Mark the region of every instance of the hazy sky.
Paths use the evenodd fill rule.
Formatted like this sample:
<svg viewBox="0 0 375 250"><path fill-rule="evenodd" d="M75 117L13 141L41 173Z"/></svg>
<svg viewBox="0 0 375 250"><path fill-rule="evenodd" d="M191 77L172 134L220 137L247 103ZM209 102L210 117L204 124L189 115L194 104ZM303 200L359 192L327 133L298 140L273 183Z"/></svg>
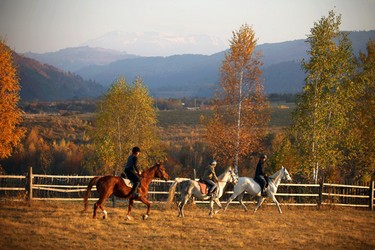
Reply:
<svg viewBox="0 0 375 250"><path fill-rule="evenodd" d="M329 11L334 9L337 14L342 14L342 21L341 30L375 30L375 0L101 0L0 0L0 37L4 38L10 47L21 53L29 51L40 53L54 51L68 47L74 47L88 40L96 38L106 33L114 31L141 32L162 32L177 35L194 35L203 34L216 36L228 41L232 36L232 31L238 30L241 25L245 23L252 25L259 40L258 44L306 38L314 24L323 16L327 16Z"/></svg>

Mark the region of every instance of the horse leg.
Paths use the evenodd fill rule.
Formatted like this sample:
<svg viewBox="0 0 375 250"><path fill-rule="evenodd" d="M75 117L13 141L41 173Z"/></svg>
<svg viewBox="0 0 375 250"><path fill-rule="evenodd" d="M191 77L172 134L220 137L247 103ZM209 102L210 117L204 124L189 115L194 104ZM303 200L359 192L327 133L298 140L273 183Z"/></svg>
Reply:
<svg viewBox="0 0 375 250"><path fill-rule="evenodd" d="M280 205L276 198L274 194L271 194L271 197L273 201L277 206L279 212L281 215L282 211Z"/></svg>
<svg viewBox="0 0 375 250"><path fill-rule="evenodd" d="M151 203L143 196L141 196L140 201L144 203L147 207L147 211L146 214L142 216L143 220L146 220L149 216L151 208Z"/></svg>
<svg viewBox="0 0 375 250"><path fill-rule="evenodd" d="M248 210L246 206L243 202L244 193L245 192L241 193L238 197L239 202L244 209L246 213Z"/></svg>
<svg viewBox="0 0 375 250"><path fill-rule="evenodd" d="M209 216L212 217L213 216L213 212L214 200L212 197L210 200L210 209Z"/></svg>
<svg viewBox="0 0 375 250"><path fill-rule="evenodd" d="M184 195L186 196L182 197L182 199L178 207L179 212L178 217L182 217L182 218L186 217L184 215L183 209L189 198L188 195Z"/></svg>
<svg viewBox="0 0 375 250"><path fill-rule="evenodd" d="M134 203L134 199L129 199L128 211L126 216L126 220L131 220L130 214L132 209L132 207Z"/></svg>
<svg viewBox="0 0 375 250"><path fill-rule="evenodd" d="M216 204L217 204L219 208L213 213L216 214L222 209L222 206L219 199L217 198L214 199L214 200Z"/></svg>
<svg viewBox="0 0 375 250"><path fill-rule="evenodd" d="M235 194L234 192L227 201L227 202L224 208L224 211L226 211L229 205L237 196L236 192Z"/></svg>
<svg viewBox="0 0 375 250"><path fill-rule="evenodd" d="M254 210L254 214L260 206L261 206L265 199L265 198L261 196L257 196L257 201L258 201L256 206Z"/></svg>
<svg viewBox="0 0 375 250"><path fill-rule="evenodd" d="M103 219L106 219L107 217L107 213L103 206L102 205L105 201L108 198L106 197L102 198L98 198L100 199L94 204L93 215L93 219L97 218L96 217L98 207L100 207L100 208L102 211L104 215L103 214Z"/></svg>

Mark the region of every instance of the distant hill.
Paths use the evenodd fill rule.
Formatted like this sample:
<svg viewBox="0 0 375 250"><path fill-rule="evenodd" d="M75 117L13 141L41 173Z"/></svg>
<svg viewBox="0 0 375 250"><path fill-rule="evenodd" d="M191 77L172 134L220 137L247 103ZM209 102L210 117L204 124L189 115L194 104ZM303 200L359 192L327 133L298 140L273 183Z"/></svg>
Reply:
<svg viewBox="0 0 375 250"><path fill-rule="evenodd" d="M32 58L40 62L52 65L61 69L72 72L76 71L87 66L94 65L103 65L111 63L120 60L139 57L138 56L129 54L122 52L114 50L99 48L91 48L87 46L82 47L68 48L53 52L45 53L41 54L29 52L24 54L27 57Z"/></svg>
<svg viewBox="0 0 375 250"><path fill-rule="evenodd" d="M193 97L212 96L213 92L213 88L219 79L219 70L225 55L225 51L210 55L198 55L192 54L178 55L166 57L140 57L132 56L118 60L114 60L106 65L103 61L99 63L101 56L107 57L106 52L100 56L95 50L88 47L80 48L70 48L71 56L69 60L60 57L59 53L53 54L55 63L52 64L58 67L58 63L65 63L65 69L83 58L95 58L89 66L90 61L86 60L87 65L76 70L74 72L86 79L98 82L104 86L107 87L119 77L124 76L129 81L133 81L137 76L141 76L149 88L153 96L158 97ZM276 93L296 93L301 91L304 84L305 74L301 68L301 60L307 57L307 52L309 49L309 45L304 39L284 42L258 45L256 51L263 51L263 74L265 90L267 94ZM357 56L359 51L365 52L367 43L370 38L375 39L375 30L370 31L358 31L350 33L350 38L353 44L353 51ZM85 51L84 55L79 53ZM115 50L110 52L116 54ZM117 52L120 54L124 52Z"/></svg>
<svg viewBox="0 0 375 250"><path fill-rule="evenodd" d="M72 73L67 73L53 66L42 64L35 60L13 53L14 61L18 68L21 88L20 97L21 95L21 101L28 101L37 100L44 101L61 100L81 98L97 97L105 91L105 88L101 85L92 81L83 80L83 78Z"/></svg>

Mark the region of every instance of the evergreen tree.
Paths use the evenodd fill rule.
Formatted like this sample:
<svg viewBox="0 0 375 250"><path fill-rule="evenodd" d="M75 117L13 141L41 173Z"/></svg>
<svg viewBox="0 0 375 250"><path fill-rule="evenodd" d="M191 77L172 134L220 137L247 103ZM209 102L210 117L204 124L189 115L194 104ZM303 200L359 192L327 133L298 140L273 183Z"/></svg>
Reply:
<svg viewBox="0 0 375 250"><path fill-rule="evenodd" d="M211 148L214 153L214 157L226 164L234 164L237 169L241 157L249 154L259 149L262 139L265 134L265 127L269 120L269 114L268 112L269 104L266 99L261 81L262 72L259 67L262 65L260 53L255 53L255 47L257 42L253 28L247 25L242 25L238 31L233 32L233 36L230 42L230 49L226 54L220 70L221 74L219 85L215 93L213 117L207 124L207 138Z"/></svg>
<svg viewBox="0 0 375 250"><path fill-rule="evenodd" d="M20 108L18 107L20 87L17 74L17 70L14 64L12 52L10 48L6 45L4 41L0 40L0 129L0 159L9 157L12 153L14 147L20 143L25 131L20 125L22 121L22 113Z"/></svg>

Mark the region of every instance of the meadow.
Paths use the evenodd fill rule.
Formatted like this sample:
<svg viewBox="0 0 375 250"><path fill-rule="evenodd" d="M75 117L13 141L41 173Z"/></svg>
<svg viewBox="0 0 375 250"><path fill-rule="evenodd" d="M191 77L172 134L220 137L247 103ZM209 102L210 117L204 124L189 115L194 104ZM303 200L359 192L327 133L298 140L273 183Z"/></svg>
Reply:
<svg viewBox="0 0 375 250"><path fill-rule="evenodd" d="M132 212L132 220L126 221L126 203L122 203L119 207L113 208L107 203L108 219L92 219L92 209L83 213L83 203L71 202L33 201L31 206L24 202L0 200L0 229L1 233L0 242L1 249L121 249L261 249L375 249L375 213L367 210L347 208L326 208L319 210L315 208L291 207L283 206L283 214L279 214L274 206L262 206L255 215L253 212L244 212L238 205L232 204L226 212L221 212L212 218L208 217L208 204L186 206L185 218L178 218L176 207L163 204L153 204L151 214L148 220L140 219L147 208L142 204L136 204Z"/></svg>

